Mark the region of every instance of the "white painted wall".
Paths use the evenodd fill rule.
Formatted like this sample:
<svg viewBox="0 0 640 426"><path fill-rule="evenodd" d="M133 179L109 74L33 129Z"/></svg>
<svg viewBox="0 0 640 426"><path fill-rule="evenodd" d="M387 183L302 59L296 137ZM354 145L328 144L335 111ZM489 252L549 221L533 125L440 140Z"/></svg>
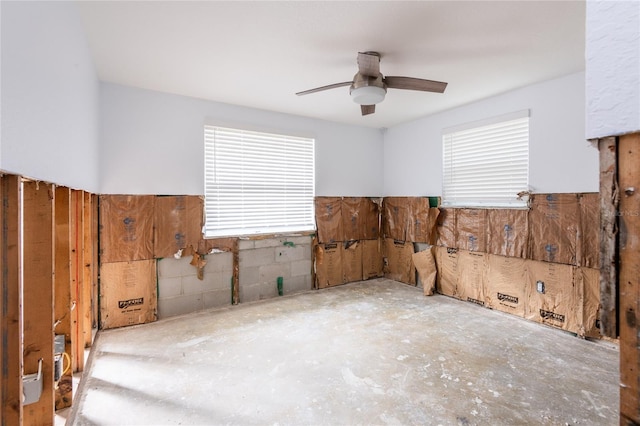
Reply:
<svg viewBox="0 0 640 426"><path fill-rule="evenodd" d="M242 126L257 130L272 131L316 138L316 195L351 196L379 196L383 183L381 170L383 165L382 151L383 137L379 130L334 123L313 119L225 104L111 84L104 82L101 86L101 122L100 171L101 193L200 195L204 193L203 136L203 124L207 123Z"/></svg>
<svg viewBox="0 0 640 426"><path fill-rule="evenodd" d="M585 105L584 84L585 78L584 73L578 73L516 90L388 129L384 141L384 195L407 196L439 196L442 192L442 129L525 109L530 109L530 167L529 180L532 191L537 193L558 192L597 192L599 187L598 151L586 141L584 134L584 115Z"/></svg>
<svg viewBox="0 0 640 426"><path fill-rule="evenodd" d="M2 2L1 26L1 97L2 113L0 170L93 192L98 192L98 81L76 6L69 2Z"/></svg>
<svg viewBox="0 0 640 426"><path fill-rule="evenodd" d="M640 1L603 1L589 0L586 5L586 95L587 105L586 134L587 138L595 138L618 135L640 131Z"/></svg>

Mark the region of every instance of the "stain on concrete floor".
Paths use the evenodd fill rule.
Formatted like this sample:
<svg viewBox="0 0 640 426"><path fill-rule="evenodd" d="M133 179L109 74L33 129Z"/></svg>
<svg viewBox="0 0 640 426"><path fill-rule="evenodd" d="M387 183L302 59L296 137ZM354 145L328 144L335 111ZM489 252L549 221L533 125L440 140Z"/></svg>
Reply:
<svg viewBox="0 0 640 426"><path fill-rule="evenodd" d="M420 289L382 278L318 291L177 317L145 325L99 332L69 425L164 425L263 424L498 425L534 424L557 425L618 425L618 348L611 343L586 341L564 332L443 296L424 297Z"/></svg>

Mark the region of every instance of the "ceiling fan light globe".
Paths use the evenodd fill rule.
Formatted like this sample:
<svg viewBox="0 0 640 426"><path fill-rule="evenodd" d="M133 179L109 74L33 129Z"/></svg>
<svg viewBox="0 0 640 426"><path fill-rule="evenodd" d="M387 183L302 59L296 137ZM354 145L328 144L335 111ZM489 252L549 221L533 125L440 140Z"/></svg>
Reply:
<svg viewBox="0 0 640 426"><path fill-rule="evenodd" d="M361 86L363 87L353 88L350 93L352 98L354 102L360 105L374 105L379 103L384 100L386 91L383 87L371 86Z"/></svg>

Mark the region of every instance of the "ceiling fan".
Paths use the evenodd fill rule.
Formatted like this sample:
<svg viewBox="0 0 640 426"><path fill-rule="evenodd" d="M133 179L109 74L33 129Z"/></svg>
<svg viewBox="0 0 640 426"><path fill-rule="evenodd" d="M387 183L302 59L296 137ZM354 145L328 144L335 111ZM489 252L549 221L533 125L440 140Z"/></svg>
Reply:
<svg viewBox="0 0 640 426"><path fill-rule="evenodd" d="M379 69L381 55L378 52L369 51L365 52L359 52L357 57L358 71L355 75L352 81L337 83L308 90L296 93L299 96L350 85L350 94L354 102L361 105L362 116L374 113L376 104L384 100L387 88L423 91L430 92L443 93L447 85L447 82L442 82L409 77L388 76L386 77L381 74Z"/></svg>

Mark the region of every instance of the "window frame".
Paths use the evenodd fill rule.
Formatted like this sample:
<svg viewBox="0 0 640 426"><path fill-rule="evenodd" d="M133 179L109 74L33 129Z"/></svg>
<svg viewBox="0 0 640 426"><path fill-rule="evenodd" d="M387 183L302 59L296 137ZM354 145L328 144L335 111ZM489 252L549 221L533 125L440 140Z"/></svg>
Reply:
<svg viewBox="0 0 640 426"><path fill-rule="evenodd" d="M528 208L530 146L530 112L528 109L443 129L442 134L442 189L441 206L447 208L503 208L524 209Z"/></svg>
<svg viewBox="0 0 640 426"><path fill-rule="evenodd" d="M315 231L315 139L282 133L264 131L243 126L227 126L204 123L204 219L203 234L206 239L242 236L272 235L311 232Z"/></svg>

